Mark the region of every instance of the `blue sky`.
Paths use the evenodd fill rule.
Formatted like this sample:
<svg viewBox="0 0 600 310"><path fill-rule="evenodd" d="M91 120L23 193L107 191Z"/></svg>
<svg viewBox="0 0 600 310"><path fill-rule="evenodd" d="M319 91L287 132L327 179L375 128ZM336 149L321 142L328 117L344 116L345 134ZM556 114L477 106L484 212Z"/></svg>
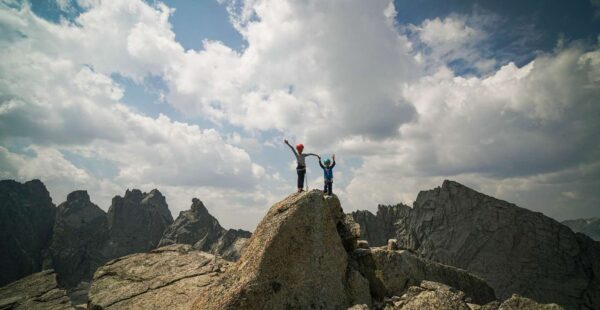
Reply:
<svg viewBox="0 0 600 310"><path fill-rule="evenodd" d="M133 186L146 191L156 187L165 193L174 215L188 208L192 197L199 197L226 226L253 229L267 207L295 189L292 153L282 144L283 137L307 144L307 151L339 157L334 188L346 209L375 209L378 203L412 202L418 192L441 184L446 177L558 219L599 216L600 151L593 138L600 132L598 125L600 7L597 1L354 1L296 2L263 0L249 3L224 1L153 1L129 0L122 3L60 0L56 1L0 2L3 55L0 114L0 177L22 180L41 177L58 204L74 189L87 189L97 205L107 210L111 197ZM321 187L322 177L315 161L309 165L309 187Z"/></svg>

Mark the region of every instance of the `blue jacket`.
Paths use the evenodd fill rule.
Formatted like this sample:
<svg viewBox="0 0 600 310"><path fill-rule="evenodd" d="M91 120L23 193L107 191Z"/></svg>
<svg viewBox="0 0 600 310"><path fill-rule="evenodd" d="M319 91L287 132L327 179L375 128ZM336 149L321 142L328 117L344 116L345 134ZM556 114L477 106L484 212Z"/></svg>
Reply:
<svg viewBox="0 0 600 310"><path fill-rule="evenodd" d="M335 164L335 159L329 167L324 166L319 160L319 164L322 169L323 169L324 173L324 179L327 181L332 181L333 179L333 169L336 163Z"/></svg>

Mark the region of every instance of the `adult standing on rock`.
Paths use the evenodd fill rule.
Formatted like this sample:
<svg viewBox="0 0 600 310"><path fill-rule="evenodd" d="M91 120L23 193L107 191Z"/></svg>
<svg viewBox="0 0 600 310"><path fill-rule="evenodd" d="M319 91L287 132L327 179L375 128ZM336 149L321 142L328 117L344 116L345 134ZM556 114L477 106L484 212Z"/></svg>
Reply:
<svg viewBox="0 0 600 310"><path fill-rule="evenodd" d="M302 192L304 187L304 180L306 173L306 165L305 158L309 156L313 156L318 157L318 155L312 153L308 153L304 154L303 151L304 147L301 143L296 145L295 149L289 144L288 140L284 140L284 143L290 147L295 156L297 161L297 165L296 169L298 177L297 184L298 192Z"/></svg>

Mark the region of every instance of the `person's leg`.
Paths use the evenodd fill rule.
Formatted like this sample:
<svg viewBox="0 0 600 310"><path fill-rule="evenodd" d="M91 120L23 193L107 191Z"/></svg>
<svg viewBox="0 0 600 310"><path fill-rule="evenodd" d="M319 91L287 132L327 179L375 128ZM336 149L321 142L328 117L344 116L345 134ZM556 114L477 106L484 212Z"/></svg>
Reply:
<svg viewBox="0 0 600 310"><path fill-rule="evenodd" d="M332 188L333 182L331 181L329 182L328 191L329 195L332 195Z"/></svg>
<svg viewBox="0 0 600 310"><path fill-rule="evenodd" d="M299 192L303 190L304 184L304 182L306 170L297 170L298 175L298 179L297 184L298 190Z"/></svg>
<svg viewBox="0 0 600 310"><path fill-rule="evenodd" d="M327 193L328 185L327 186L327 181L324 182L324 186L323 193L326 194Z"/></svg>

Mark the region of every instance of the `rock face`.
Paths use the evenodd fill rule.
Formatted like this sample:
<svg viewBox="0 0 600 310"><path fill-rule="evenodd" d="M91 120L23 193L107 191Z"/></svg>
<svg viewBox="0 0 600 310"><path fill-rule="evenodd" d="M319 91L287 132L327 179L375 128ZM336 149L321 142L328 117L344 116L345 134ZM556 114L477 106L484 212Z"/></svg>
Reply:
<svg viewBox="0 0 600 310"><path fill-rule="evenodd" d="M376 247L386 245L389 239L394 238L394 237L398 228L396 223L400 219L407 218L411 209L409 206L402 204L392 206L380 205L378 207L377 215L373 215L370 211L362 210L356 211L351 214L355 222L360 225L361 239L368 240L369 244Z"/></svg>
<svg viewBox="0 0 600 310"><path fill-rule="evenodd" d="M188 245L179 244L159 248L147 253L134 254L111 261L96 271L89 295L88 309L189 309L196 295L207 288L211 283L217 280L228 267L230 263L214 255L194 250Z"/></svg>
<svg viewBox="0 0 600 310"><path fill-rule="evenodd" d="M581 234L575 234L567 227L543 215L485 195L452 181L444 181L442 187L419 193L412 209L403 208L406 214L388 220L393 222L394 234L385 237L397 239L398 247L409 249L432 260L465 269L483 278L501 298L507 298L515 293L546 303L556 302L568 309L600 309L600 244Z"/></svg>
<svg viewBox="0 0 600 310"><path fill-rule="evenodd" d="M600 242L600 218L590 218L586 219L566 220L561 223L571 228L575 232L582 233L595 240Z"/></svg>
<svg viewBox="0 0 600 310"><path fill-rule="evenodd" d="M67 201L59 205L54 226L54 232L49 251L52 259L52 265L58 275L58 282L65 287L74 287L83 280L90 281L96 269L108 260L102 251L108 239L108 223L106 213L90 201L87 191L74 191L67 196Z"/></svg>
<svg viewBox="0 0 600 310"><path fill-rule="evenodd" d="M467 310L551 310L561 310L563 308L555 304L540 304L530 299L515 295L502 303L494 301L481 305L471 302L464 292L443 284L431 281L422 281L418 286L411 286L403 296L389 301L385 308L387 310L433 310L444 309Z"/></svg>
<svg viewBox="0 0 600 310"><path fill-rule="evenodd" d="M0 184L0 287L25 276L41 270L43 253L51 239L55 213L56 209L44 184L38 180L33 180L22 184L11 180L2 180Z"/></svg>
<svg viewBox="0 0 600 310"><path fill-rule="evenodd" d="M493 289L481 279L463 270L423 259L407 251L391 251L381 248L372 248L368 250L358 249L353 251L351 257L357 263L356 268L368 279L372 296L379 301L389 297L402 295L410 286L417 286L424 280L439 282L464 292L465 296L474 303L483 304L496 300Z"/></svg>
<svg viewBox="0 0 600 310"><path fill-rule="evenodd" d="M199 250L220 255L225 259L236 260L241 256L241 253L251 235L249 231L231 229L227 230L220 225L217 219L210 215L203 203L195 197L192 201L191 209L180 213L178 217L165 231L159 243L159 247L174 244L186 244L193 245L193 248Z"/></svg>
<svg viewBox="0 0 600 310"><path fill-rule="evenodd" d="M165 198L156 188L148 193L143 193L139 190L135 189L132 190L127 190L124 197L118 196L114 197L108 212L108 220L110 241L106 249L107 256L112 257L119 257L133 253L146 252L157 247L165 229L174 222L167 205Z"/></svg>
<svg viewBox="0 0 600 310"><path fill-rule="evenodd" d="M56 275L52 269L30 275L26 277L1 288L0 289L0 309L13 309L18 310L39 309L58 310L75 309L71 304L65 291L59 288L56 279Z"/></svg>
<svg viewBox="0 0 600 310"><path fill-rule="evenodd" d="M345 309L350 306L353 296L349 295L347 254L339 231L345 234L349 231L344 224L345 217L337 197L323 197L320 191L314 190L309 192L294 194L273 206L258 226L241 258L223 277L217 284L201 293L194 305L196 309ZM356 287L361 287L360 274L353 274L360 279L352 281ZM345 239L355 239L359 236L350 237L346 235Z"/></svg>

